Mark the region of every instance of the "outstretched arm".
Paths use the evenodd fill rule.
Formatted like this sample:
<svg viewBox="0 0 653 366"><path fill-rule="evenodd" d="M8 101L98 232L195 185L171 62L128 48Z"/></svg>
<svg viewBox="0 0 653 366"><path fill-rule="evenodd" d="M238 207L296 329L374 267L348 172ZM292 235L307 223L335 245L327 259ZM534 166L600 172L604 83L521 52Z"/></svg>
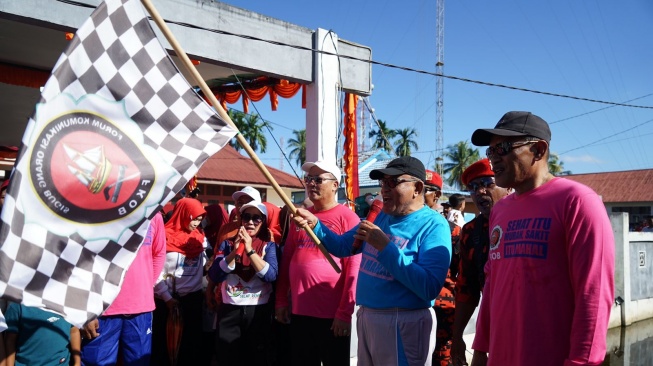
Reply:
<svg viewBox="0 0 653 366"><path fill-rule="evenodd" d="M71 365L77 366L81 366L81 338L80 331L76 326L71 326L70 331L70 350L72 362Z"/></svg>

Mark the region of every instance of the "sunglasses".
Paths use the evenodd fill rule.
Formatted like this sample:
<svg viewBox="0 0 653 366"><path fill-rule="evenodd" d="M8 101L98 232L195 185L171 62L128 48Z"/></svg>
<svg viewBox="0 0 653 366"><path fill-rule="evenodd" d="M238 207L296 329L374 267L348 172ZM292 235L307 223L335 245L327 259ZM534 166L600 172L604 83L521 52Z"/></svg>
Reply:
<svg viewBox="0 0 653 366"><path fill-rule="evenodd" d="M483 177L471 182L466 186L468 190L471 194L475 194L476 192L479 188L483 188L485 189L490 188L495 185L495 181L494 178L490 177Z"/></svg>
<svg viewBox="0 0 653 366"><path fill-rule="evenodd" d="M308 175L304 177L304 181L306 184L310 184L313 182L317 185L319 185L323 183L325 181L335 181L338 179L330 178L325 178L317 176L312 176Z"/></svg>
<svg viewBox="0 0 653 366"><path fill-rule="evenodd" d="M513 149L527 145L534 144L537 140L526 141L504 142L499 143L494 146L491 146L486 149L486 157L490 158L495 155L498 156L504 156L511 152Z"/></svg>
<svg viewBox="0 0 653 366"><path fill-rule="evenodd" d="M254 222L256 224L260 224L263 220L263 218L264 216L257 214L251 215L253 214L247 213L243 213L241 216L241 221L245 223L249 222L250 220Z"/></svg>
<svg viewBox="0 0 653 366"><path fill-rule="evenodd" d="M395 177L389 177L387 178L379 179L378 181L380 186L383 187L387 187L391 189L393 189L398 185L407 182L421 182L421 180L417 179L403 179Z"/></svg>
<svg viewBox="0 0 653 366"><path fill-rule="evenodd" d="M425 187L425 192L429 193L434 192L440 192L440 189L436 187Z"/></svg>

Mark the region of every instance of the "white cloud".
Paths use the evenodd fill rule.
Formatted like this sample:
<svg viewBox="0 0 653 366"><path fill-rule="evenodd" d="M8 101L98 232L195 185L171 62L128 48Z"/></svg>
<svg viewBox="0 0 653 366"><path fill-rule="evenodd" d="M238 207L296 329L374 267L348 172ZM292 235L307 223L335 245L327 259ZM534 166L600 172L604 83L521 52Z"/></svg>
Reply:
<svg viewBox="0 0 653 366"><path fill-rule="evenodd" d="M566 155L559 158L565 163L579 162L586 163L604 163L604 161L603 161L598 158L594 156L588 155L573 156L569 155Z"/></svg>

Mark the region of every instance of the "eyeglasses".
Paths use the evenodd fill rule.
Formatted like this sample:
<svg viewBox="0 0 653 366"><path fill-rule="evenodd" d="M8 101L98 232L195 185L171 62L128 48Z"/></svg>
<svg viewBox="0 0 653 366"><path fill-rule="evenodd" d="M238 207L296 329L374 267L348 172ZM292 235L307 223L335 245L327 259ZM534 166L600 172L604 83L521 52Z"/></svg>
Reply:
<svg viewBox="0 0 653 366"><path fill-rule="evenodd" d="M249 222L250 220L254 222L255 224L259 224L263 221L263 217L262 215L254 214L254 215L247 213L243 213L241 216L241 221L245 223Z"/></svg>
<svg viewBox="0 0 653 366"><path fill-rule="evenodd" d="M486 149L486 155L489 159L496 154L498 156L504 156L511 152L514 149L523 146L535 143L538 140L529 140L525 141L505 142L498 143L494 146L491 146Z"/></svg>
<svg viewBox="0 0 653 366"><path fill-rule="evenodd" d="M311 184L309 183L315 182L316 185L320 185L321 184L325 181L335 181L338 179L330 178L325 178L317 176L312 176L308 175L304 177L304 182L307 184Z"/></svg>
<svg viewBox="0 0 653 366"><path fill-rule="evenodd" d="M438 192L442 191L439 188L435 187L427 187L429 186L425 187L425 192L427 193Z"/></svg>
<svg viewBox="0 0 653 366"><path fill-rule="evenodd" d="M494 184L495 186L495 182L494 178L490 177L483 177L471 182L467 185L468 190L471 194L475 194L476 192L479 188L485 188L483 189L491 188Z"/></svg>
<svg viewBox="0 0 653 366"><path fill-rule="evenodd" d="M389 177L387 178L379 179L378 181L380 186L383 187L387 187L391 189L393 189L398 185L407 182L421 182L421 180L417 179L403 179L395 177Z"/></svg>

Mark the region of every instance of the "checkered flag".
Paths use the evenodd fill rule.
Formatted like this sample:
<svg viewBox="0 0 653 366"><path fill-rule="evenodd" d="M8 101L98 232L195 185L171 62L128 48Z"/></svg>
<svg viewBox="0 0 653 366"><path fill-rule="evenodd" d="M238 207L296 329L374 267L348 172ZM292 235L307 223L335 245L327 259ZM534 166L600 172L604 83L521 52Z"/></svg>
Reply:
<svg viewBox="0 0 653 366"><path fill-rule="evenodd" d="M70 322L78 327L102 313L117 296L122 280L146 233L150 218L196 174L203 162L223 147L236 134L197 94L180 73L156 37L139 0L107 0L101 3L79 30L56 64L27 127L2 213L2 227L0 231L0 294L6 299L60 313Z"/></svg>

